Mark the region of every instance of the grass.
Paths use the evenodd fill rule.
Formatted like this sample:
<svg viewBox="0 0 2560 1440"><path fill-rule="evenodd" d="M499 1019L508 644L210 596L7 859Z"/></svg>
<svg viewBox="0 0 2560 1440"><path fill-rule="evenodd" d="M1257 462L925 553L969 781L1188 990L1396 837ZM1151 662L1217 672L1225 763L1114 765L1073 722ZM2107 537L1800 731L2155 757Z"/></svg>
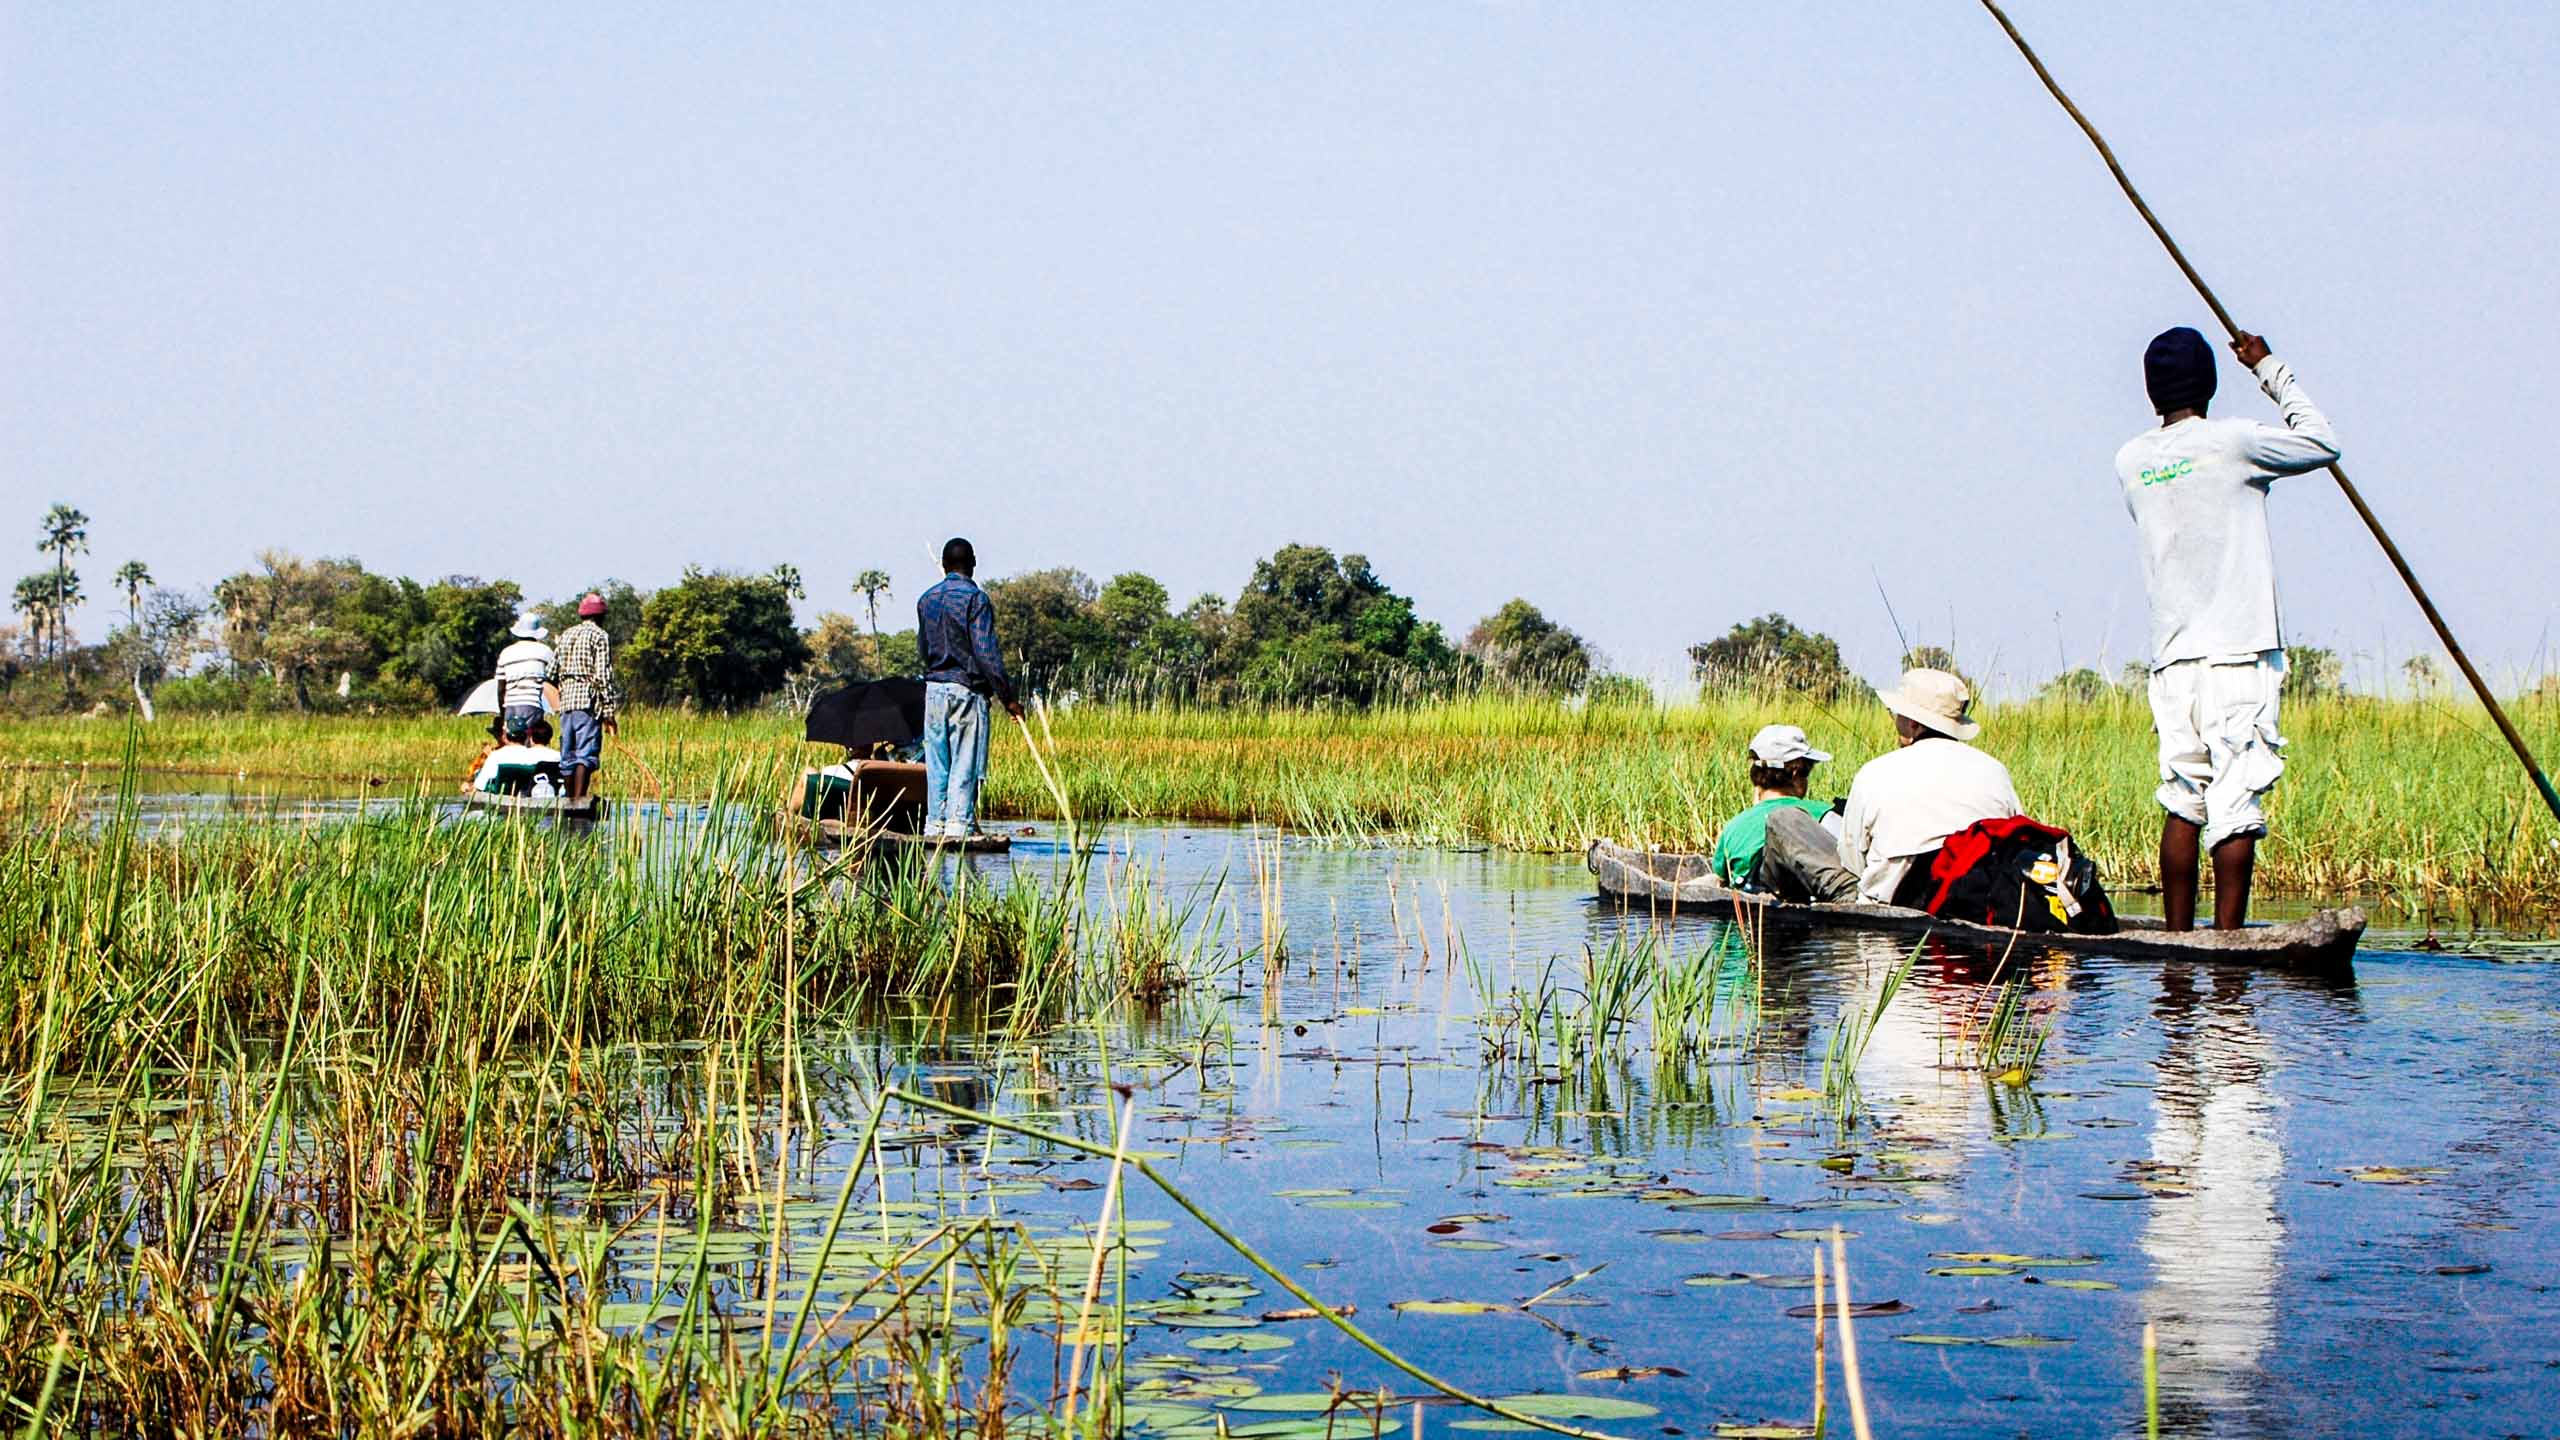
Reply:
<svg viewBox="0 0 2560 1440"><path fill-rule="evenodd" d="M1100 1017L1139 1015L1280 940L1250 937L1222 887L1183 895L1141 861L1108 855L999 890L936 876L903 851L855 866L777 844L763 807L791 761L749 753L706 775L699 822L582 836L527 822L450 822L425 805L335 822L221 825L159 838L141 828L133 754L102 824L57 785L15 784L0 800L0 1419L6 1431L277 1435L518 1433L535 1436L1115 1435L1149 1387L1190 1371L1145 1373L1128 1357L1129 1269L1164 1246L1121 1216L1121 1188L1148 1184L1269 1285L1436 1398L1566 1434L1580 1428L1457 1391L1306 1290L1130 1148L1134 1096L1114 1079L1206 1065L1212 1031L1187 1016L1115 1043ZM1678 1098L1690 1060L1741 1069L1762 975L1747 935L1678 955L1654 935L1621 933L1500 992L1452 933L1443 944L1527 1054L1503 1108L1609 1115L1640 1085L1647 1050L1680 1059L1651 1078ZM1099 1210L1013 1203L1022 1173L1074 1155L1112 1164ZM988 1077L989 1101L964 1105L902 1081L955 1054ZM1000 1109L1007 1087L1049 1098L1053 1129ZM1834 1055L1850 1074L1890 991ZM897 1024L844 1029L890 1008ZM1223 1415L1183 1433L1225 1435Z"/></svg>
<svg viewBox="0 0 2560 1440"><path fill-rule="evenodd" d="M1316 837L1488 843L1527 850L1575 851L1596 837L1699 850L1748 798L1740 752L1751 731L1774 718L1797 720L1840 759L1816 774L1816 794L1844 793L1856 765L1891 743L1881 711L1820 709L1805 701L1724 699L1669 709L1581 709L1530 700L1488 698L1360 713L1076 707L1055 718L1056 775L1079 816L1266 823ZM2560 908L2560 835L2483 716L2456 702L2345 698L2290 705L2288 771L2272 802L2274 833L2261 847L2259 883L2272 894L2373 898L2429 919L2549 913ZM2031 812L2071 829L2121 890L2150 880L2158 828L2154 747L2147 708L2134 696L2081 704L2041 701L1989 709L1982 744L2009 764ZM343 792L447 793L473 750L469 722L434 718L295 719L291 717L170 717L149 732L146 764L260 782L303 779ZM835 754L795 742L795 722L772 712L720 718L663 712L630 716L607 785L621 795L702 801L748 760L781 774ZM0 728L0 749L22 765L113 767L123 742L121 724L63 718ZM996 815L1053 814L1056 802L1018 736L999 736L986 799ZM2528 698L2513 713L2543 754L2560 756L2560 703Z"/></svg>

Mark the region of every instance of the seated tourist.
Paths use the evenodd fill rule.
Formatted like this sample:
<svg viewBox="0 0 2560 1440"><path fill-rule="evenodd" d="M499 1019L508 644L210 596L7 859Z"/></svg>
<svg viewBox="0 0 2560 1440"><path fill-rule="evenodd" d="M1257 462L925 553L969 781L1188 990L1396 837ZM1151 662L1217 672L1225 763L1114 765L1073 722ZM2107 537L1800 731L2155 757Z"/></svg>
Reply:
<svg viewBox="0 0 2560 1440"><path fill-rule="evenodd" d="M1835 902L1856 899L1859 878L1840 863L1836 819L1829 805L1806 798L1813 767L1833 757L1813 748L1801 727L1775 723L1760 730L1749 744L1754 803L1723 826L1709 861L1717 879L1733 889L1770 894L1791 902Z"/></svg>
<svg viewBox="0 0 2560 1440"><path fill-rule="evenodd" d="M1879 697L1895 720L1900 747L1867 763L1856 773L1846 803L1838 852L1840 863L1858 876L1859 899L1926 909L1934 889L1930 863L1948 838L1983 821L2022 815L2023 809L2008 771L2001 762L1969 744L1980 728L1967 717L1971 696L1963 680L1943 670L1917 669L1905 673L1899 686Z"/></svg>
<svg viewBox="0 0 2560 1440"><path fill-rule="evenodd" d="M476 775L473 785L482 792L552 799L560 793L560 751L550 745L554 733L549 722L537 716L530 721L522 738L512 739L488 753Z"/></svg>

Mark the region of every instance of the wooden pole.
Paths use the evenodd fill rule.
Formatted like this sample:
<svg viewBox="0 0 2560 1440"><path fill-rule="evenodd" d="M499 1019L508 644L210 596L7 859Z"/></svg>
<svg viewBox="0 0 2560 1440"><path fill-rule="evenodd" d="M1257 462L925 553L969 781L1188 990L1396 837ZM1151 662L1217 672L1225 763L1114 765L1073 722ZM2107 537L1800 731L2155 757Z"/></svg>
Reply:
<svg viewBox="0 0 2560 1440"><path fill-rule="evenodd" d="M2447 651L2466 678L2556 818L2560 818L2560 794L2536 760L2528 745L2467 655L2400 550L2341 467L2333 462L2327 468L2347 501L2375 538ZM2223 327L2236 339L2243 332L2135 187L2105 139L2061 87L1996 0L1980 0L2046 88L2093 145L2131 204Z"/></svg>

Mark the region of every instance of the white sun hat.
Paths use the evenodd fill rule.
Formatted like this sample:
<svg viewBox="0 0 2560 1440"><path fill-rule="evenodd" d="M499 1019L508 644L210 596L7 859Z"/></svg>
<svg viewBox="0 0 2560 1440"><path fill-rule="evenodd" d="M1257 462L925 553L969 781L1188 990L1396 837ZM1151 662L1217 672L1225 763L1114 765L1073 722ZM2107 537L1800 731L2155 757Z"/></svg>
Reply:
<svg viewBox="0 0 2560 1440"><path fill-rule="evenodd" d="M1765 767L1779 768L1801 759L1816 763L1827 762L1834 757L1812 747L1802 727L1786 724L1773 724L1764 727L1753 736L1748 750L1754 762Z"/></svg>
<svg viewBox="0 0 2560 1440"><path fill-rule="evenodd" d="M1905 672L1899 686L1878 697L1891 713L1911 720L1945 736L1968 742L1979 734L1980 726L1969 718L1970 691L1962 679L1943 670L1915 669Z"/></svg>
<svg viewBox="0 0 2560 1440"><path fill-rule="evenodd" d="M538 613L529 611L522 614L513 625L510 632L514 637L527 640L542 641L547 639L547 628Z"/></svg>

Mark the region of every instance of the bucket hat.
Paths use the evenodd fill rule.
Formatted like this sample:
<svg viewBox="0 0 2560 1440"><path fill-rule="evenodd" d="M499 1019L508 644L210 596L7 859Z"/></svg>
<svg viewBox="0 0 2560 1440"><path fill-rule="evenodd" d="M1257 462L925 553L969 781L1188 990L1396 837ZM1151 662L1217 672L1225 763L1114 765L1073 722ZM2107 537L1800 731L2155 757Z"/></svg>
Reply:
<svg viewBox="0 0 2560 1440"><path fill-rule="evenodd" d="M1936 669L1916 669L1905 672L1899 686L1880 695L1881 702L1890 712L1923 725L1936 732L1958 740L1970 741L1979 734L1980 726L1969 719L1970 691L1958 676Z"/></svg>

